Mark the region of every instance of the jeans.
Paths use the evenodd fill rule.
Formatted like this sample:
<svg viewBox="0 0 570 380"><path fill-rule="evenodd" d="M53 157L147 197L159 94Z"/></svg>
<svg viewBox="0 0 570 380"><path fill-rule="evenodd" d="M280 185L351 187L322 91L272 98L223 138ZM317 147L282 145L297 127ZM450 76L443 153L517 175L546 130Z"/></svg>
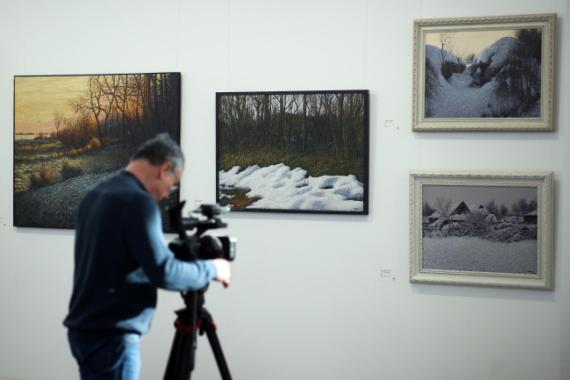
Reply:
<svg viewBox="0 0 570 380"><path fill-rule="evenodd" d="M68 336L71 351L79 366L81 380L138 380L139 376L141 363L140 354L140 336L135 333L88 333L69 331Z"/></svg>

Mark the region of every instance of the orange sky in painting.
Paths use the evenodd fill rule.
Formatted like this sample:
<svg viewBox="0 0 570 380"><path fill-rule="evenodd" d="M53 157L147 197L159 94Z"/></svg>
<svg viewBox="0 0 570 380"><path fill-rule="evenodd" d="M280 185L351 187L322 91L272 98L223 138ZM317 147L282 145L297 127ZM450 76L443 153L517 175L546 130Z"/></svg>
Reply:
<svg viewBox="0 0 570 380"><path fill-rule="evenodd" d="M54 113L59 112L65 117L71 116L73 112L70 102L80 96L85 94L88 84L89 76L47 76L43 77L15 77L15 133L50 133L55 131L53 124L54 117Z"/></svg>
<svg viewBox="0 0 570 380"><path fill-rule="evenodd" d="M502 37L515 37L516 29L503 29L499 30L482 30L445 32L452 35L452 42L449 50L456 55L465 58L470 54L475 54L475 55ZM443 34L440 31L436 32L427 32L425 35L425 44L429 44L437 47L441 47L440 40L440 35Z"/></svg>

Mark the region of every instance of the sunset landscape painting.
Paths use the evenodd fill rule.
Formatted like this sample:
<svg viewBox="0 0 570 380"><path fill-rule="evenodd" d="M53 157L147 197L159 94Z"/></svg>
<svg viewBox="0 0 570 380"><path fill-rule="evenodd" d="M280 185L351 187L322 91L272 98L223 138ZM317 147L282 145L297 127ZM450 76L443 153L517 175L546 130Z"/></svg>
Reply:
<svg viewBox="0 0 570 380"><path fill-rule="evenodd" d="M84 193L102 179L125 166L138 145L159 133L167 131L174 140L179 141L180 129L180 73L143 73L135 74L33 76L14 76L14 226L22 227L73 228L75 210Z"/></svg>

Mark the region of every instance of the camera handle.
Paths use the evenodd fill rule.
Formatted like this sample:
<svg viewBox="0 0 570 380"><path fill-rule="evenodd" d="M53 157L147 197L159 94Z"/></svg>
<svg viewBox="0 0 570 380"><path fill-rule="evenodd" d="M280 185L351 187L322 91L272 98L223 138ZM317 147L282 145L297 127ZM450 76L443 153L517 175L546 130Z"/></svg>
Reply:
<svg viewBox="0 0 570 380"><path fill-rule="evenodd" d="M201 335L205 332L213 352L222 380L231 380L231 375L220 344L216 331L216 326L211 315L204 306L204 294L207 288L207 287L196 291L182 292L181 294L185 304L185 308L175 311L178 317L174 323L176 330L167 366L163 380L189 380L195 365L195 353L197 346L197 331Z"/></svg>

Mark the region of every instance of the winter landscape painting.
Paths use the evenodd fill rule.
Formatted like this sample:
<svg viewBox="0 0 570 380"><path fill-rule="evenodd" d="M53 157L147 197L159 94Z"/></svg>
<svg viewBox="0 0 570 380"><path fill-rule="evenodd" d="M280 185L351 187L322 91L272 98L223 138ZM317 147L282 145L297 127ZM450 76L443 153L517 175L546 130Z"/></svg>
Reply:
<svg viewBox="0 0 570 380"><path fill-rule="evenodd" d="M551 243L551 179L549 174L510 175L454 174L417 174L412 174L412 202L413 208L412 233L414 240L412 255L412 280L426 279L435 282L549 288L551 283L552 248Z"/></svg>
<svg viewBox="0 0 570 380"><path fill-rule="evenodd" d="M74 216L77 205L87 190L103 178L125 166L139 144L159 133L167 131L174 140L179 141L180 127L180 73L145 73L139 74L74 75L48 76L15 76L14 84L14 226L24 227L74 228Z"/></svg>
<svg viewBox="0 0 570 380"><path fill-rule="evenodd" d="M368 214L368 90L345 90L340 91L265 92L220 93L216 94L217 120L217 201L237 211L302 212L311 213Z"/></svg>
<svg viewBox="0 0 570 380"><path fill-rule="evenodd" d="M414 130L457 130L472 129L495 130L552 130L553 64L554 15L533 15L527 16L433 20L419 20L415 22L414 103Z"/></svg>

